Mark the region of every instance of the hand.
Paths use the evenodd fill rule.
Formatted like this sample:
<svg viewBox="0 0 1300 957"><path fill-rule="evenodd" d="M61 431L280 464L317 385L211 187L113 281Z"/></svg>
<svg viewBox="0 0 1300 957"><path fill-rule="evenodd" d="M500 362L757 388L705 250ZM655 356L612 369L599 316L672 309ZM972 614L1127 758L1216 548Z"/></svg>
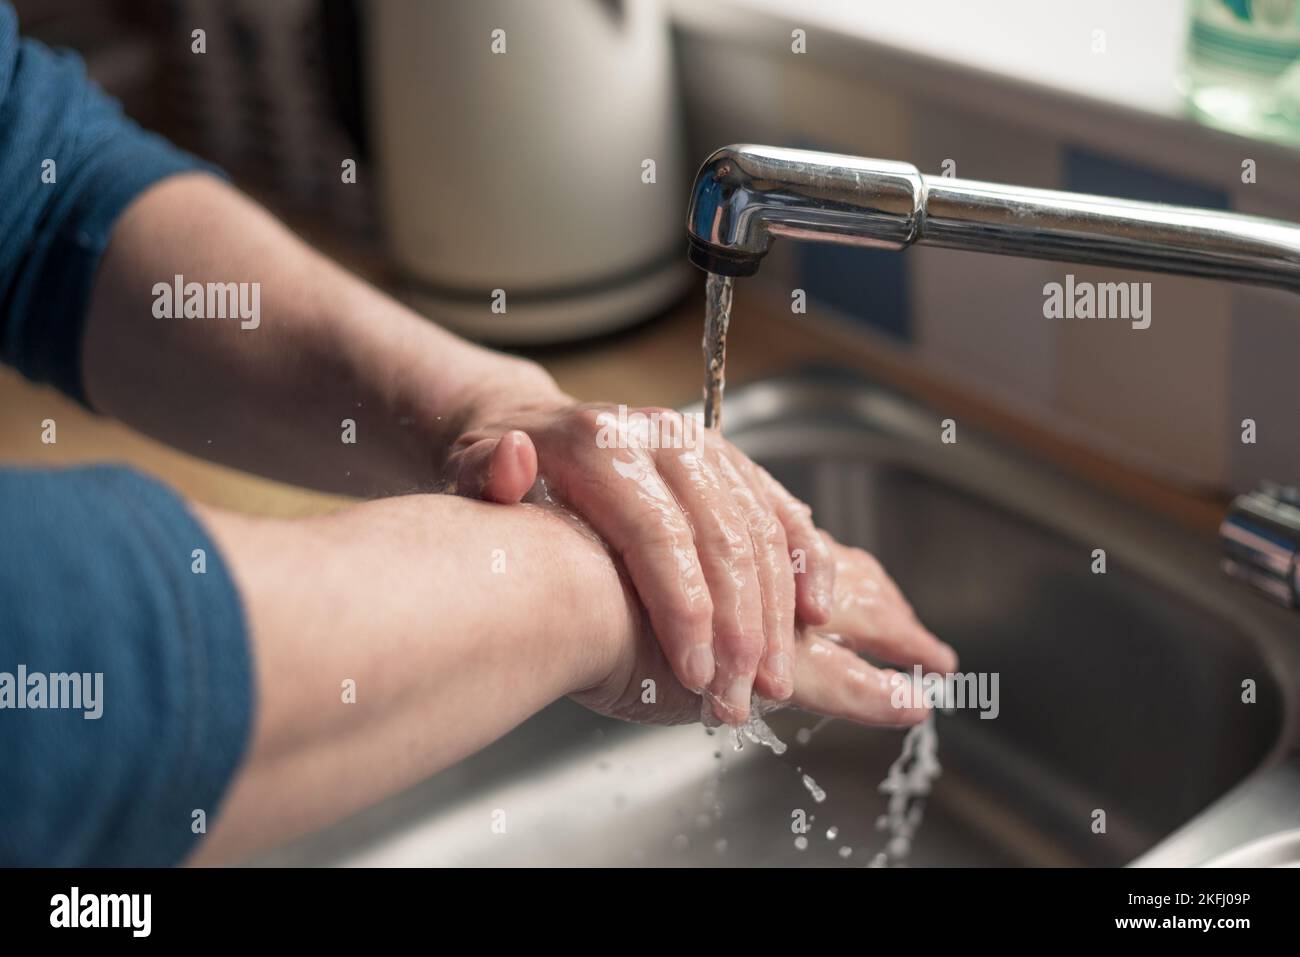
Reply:
<svg viewBox="0 0 1300 957"><path fill-rule="evenodd" d="M454 444L446 471L452 491L500 503L551 499L575 511L610 545L630 575L672 673L688 689L706 694L718 719L736 725L748 718L752 692L776 701L788 699L798 684L794 642L796 619L814 626L828 623L835 570L828 548L812 523L809 509L718 434L672 410L577 404L555 396L531 408L500 413L466 432ZM796 576L792 563L792 552L801 551L805 572Z"/></svg>
<svg viewBox="0 0 1300 957"><path fill-rule="evenodd" d="M929 714L926 707L893 707L894 671L874 667L857 655L857 651L908 668L919 663L927 672L952 673L957 665L956 653L923 626L900 591L875 558L863 550L844 546L822 533L837 566L832 616L815 632L805 627L794 643L794 689L789 702L809 711L871 725L901 726L919 723ZM622 646L616 667L599 685L573 695L575 700L601 713L641 723L674 724L700 720L700 698L677 685L648 627L642 635ZM642 703L642 683L647 677L656 680L656 703Z"/></svg>

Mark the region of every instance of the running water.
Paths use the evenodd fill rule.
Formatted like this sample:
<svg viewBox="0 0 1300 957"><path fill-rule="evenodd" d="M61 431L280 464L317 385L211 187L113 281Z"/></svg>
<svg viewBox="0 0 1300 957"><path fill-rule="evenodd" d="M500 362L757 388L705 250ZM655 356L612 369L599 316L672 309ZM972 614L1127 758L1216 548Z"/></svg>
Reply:
<svg viewBox="0 0 1300 957"><path fill-rule="evenodd" d="M733 278L709 273L706 282L706 305L704 334L702 343L705 362L704 403L704 423L706 428L721 430L723 395L725 387L726 339L730 320L733 292ZM755 695L752 699L749 719L741 725L732 729L734 747L738 751L743 749L745 741L766 746L779 756L788 748L762 718L762 714L774 709L776 705ZM706 726L716 726L717 720L711 705L710 696L705 695L702 704L702 713Z"/></svg>
<svg viewBox="0 0 1300 957"><path fill-rule="evenodd" d="M877 827L888 834L885 850L875 856L869 866L884 867L903 861L910 853L913 838L923 819L924 802L941 770L937 757L937 732L932 714L925 722L910 729L904 739L901 755L892 764L878 790L888 795L887 812L877 820ZM706 305L703 350L705 362L705 379L703 393L705 427L720 430L725 381L726 341L731 315L733 292L733 278L709 273L706 282ZM746 740L769 747L778 756L788 749L760 716L778 706L754 695L749 720L732 730L735 750L741 750ZM718 723L708 694L702 700L702 717L706 727L716 727ZM826 794L809 775L802 775L803 783L818 804L825 800ZM800 732L799 743L806 744L813 734ZM802 851L807 845L806 839L798 838L795 845ZM850 847L840 848L841 857L847 858L852 852Z"/></svg>
<svg viewBox="0 0 1300 957"><path fill-rule="evenodd" d="M721 429L721 419L723 396L725 385L726 339L730 320L733 292L733 278L709 273L706 282L706 307L703 346L705 365L704 406L705 428Z"/></svg>
<svg viewBox="0 0 1300 957"><path fill-rule="evenodd" d="M726 340L730 320L733 292L733 278L709 273L706 282L706 306L704 334L702 344L705 362L704 403L704 423L706 428L721 430L723 396L725 384ZM788 749L762 718L761 714L772 709L776 706L755 696L752 700L750 715L745 723L733 729L733 744L736 750L741 750L746 740L768 747L778 756ZM701 708L707 725L716 720L707 695Z"/></svg>

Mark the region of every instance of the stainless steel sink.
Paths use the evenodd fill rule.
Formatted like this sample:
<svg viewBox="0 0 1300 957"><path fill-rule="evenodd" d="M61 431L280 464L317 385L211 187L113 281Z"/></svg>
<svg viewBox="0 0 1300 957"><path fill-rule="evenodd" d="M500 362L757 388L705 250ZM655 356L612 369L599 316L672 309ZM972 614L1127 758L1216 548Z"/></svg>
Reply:
<svg viewBox="0 0 1300 957"><path fill-rule="evenodd" d="M810 504L821 524L842 539L875 551L915 604L922 619L959 650L963 670L999 672L1000 716L981 721L973 711L939 718L940 758L944 768L909 861L915 866L1200 864L1247 842L1300 826L1300 767L1295 752L1300 620L1222 578L1214 543L1153 519L1007 450L999 449L960 423L960 413L933 411L830 371L758 385L728 395L729 436ZM865 865L884 843L873 824L885 805L876 788L902 742L899 735L786 711L771 721L790 749L781 757L752 745L737 753L725 734L711 736L699 727L639 728L597 717L568 702L557 704L474 758L334 828L252 863L369 865ZM806 850L795 847L792 814L811 816ZM958 417L958 442L940 443L940 418ZM1106 574L1091 573L1093 548L1108 553ZM816 803L801 779L807 773L827 792ZM1254 681L1256 703L1243 703L1243 681ZM1095 811L1105 811L1105 833L1094 833Z"/></svg>

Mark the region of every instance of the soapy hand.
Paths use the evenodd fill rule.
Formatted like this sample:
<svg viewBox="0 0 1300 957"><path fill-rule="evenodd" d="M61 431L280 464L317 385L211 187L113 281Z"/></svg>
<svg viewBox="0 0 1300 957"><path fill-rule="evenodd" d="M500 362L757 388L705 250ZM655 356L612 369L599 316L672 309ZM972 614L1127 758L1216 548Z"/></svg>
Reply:
<svg viewBox="0 0 1300 957"><path fill-rule="evenodd" d="M926 672L952 673L958 664L955 652L923 626L893 581L872 554L840 544L822 532L837 567L831 617L815 629L802 625L794 646L794 690L789 702L805 710L870 725L903 726L920 723L929 714L928 707L912 705L918 698L906 697L902 706L895 706L895 681L905 678L893 670L874 667L856 653L862 651L877 659L907 668L920 664ZM640 723L673 724L699 720L700 699L675 683L656 642L648 633L622 647L616 666L604 682L572 696L581 704L608 715ZM643 684L647 678L655 680L655 702L646 703Z"/></svg>
<svg viewBox="0 0 1300 957"><path fill-rule="evenodd" d="M450 488L457 493L494 502L553 501L570 508L588 522L622 562L646 611L672 674L688 689L705 694L719 720L735 725L748 718L752 692L779 702L788 699L799 683L801 670L813 669L807 682L821 681L821 658L810 658L807 646L796 656L796 620L815 627L830 623L835 564L805 505L717 433L672 410L574 403L564 396L524 409L498 412L466 431L455 444L446 469ZM830 659L844 650L828 646Z"/></svg>

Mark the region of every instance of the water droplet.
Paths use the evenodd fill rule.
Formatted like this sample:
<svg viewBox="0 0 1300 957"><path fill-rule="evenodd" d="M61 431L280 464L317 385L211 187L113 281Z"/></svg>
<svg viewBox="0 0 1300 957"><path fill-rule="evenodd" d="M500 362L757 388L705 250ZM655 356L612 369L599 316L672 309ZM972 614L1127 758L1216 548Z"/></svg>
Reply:
<svg viewBox="0 0 1300 957"><path fill-rule="evenodd" d="M838 853L841 859L848 859L852 854L852 848L848 845L840 847Z"/></svg>
<svg viewBox="0 0 1300 957"><path fill-rule="evenodd" d="M806 850L808 843L807 838L801 835L794 839L794 845L798 851Z"/></svg>
<svg viewBox="0 0 1300 957"><path fill-rule="evenodd" d="M837 827L832 826L828 828L826 835L826 840L833 840L837 837L839 832Z"/></svg>
<svg viewBox="0 0 1300 957"><path fill-rule="evenodd" d="M810 729L806 728L801 728L796 732L795 739L798 744L805 745L811 741L812 737L812 733Z"/></svg>
<svg viewBox="0 0 1300 957"><path fill-rule="evenodd" d="M678 834L673 838L672 843L673 849L680 852L689 849L689 839L687 835L683 834Z"/></svg>
<svg viewBox="0 0 1300 957"><path fill-rule="evenodd" d="M826 792L818 786L816 782L810 775L804 774L802 778L803 783L816 803L820 803L824 802L826 798Z"/></svg>
<svg viewBox="0 0 1300 957"><path fill-rule="evenodd" d="M715 852L720 855L726 854L728 843L725 838L720 838L715 841L714 846Z"/></svg>

